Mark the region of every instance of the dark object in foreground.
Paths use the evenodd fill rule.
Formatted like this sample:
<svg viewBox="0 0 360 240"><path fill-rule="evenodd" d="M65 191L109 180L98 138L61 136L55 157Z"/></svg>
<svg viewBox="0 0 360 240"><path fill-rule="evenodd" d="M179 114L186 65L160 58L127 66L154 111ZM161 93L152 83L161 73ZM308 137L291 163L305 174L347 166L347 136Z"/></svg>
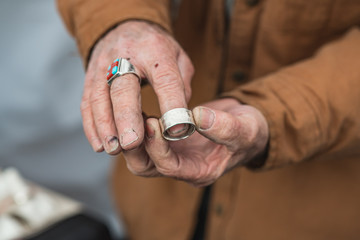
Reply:
<svg viewBox="0 0 360 240"><path fill-rule="evenodd" d="M78 214L62 221L50 227L44 231L35 236L25 239L27 240L77 240L81 239L86 240L112 240L108 229L106 225L100 221L94 218L87 215L82 214Z"/></svg>

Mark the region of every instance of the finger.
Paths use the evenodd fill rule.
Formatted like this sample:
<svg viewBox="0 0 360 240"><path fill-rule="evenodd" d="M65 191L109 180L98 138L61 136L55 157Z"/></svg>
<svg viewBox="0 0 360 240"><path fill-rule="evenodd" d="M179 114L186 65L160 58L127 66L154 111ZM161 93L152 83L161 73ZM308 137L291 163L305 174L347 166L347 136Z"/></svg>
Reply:
<svg viewBox="0 0 360 240"><path fill-rule="evenodd" d="M165 176L172 177L178 177L178 173L180 168L179 160L177 156L170 147L169 142L162 137L160 128L158 120L154 118L150 118L146 120L147 132L147 137L145 143L145 147L148 154L151 159L155 165L158 172Z"/></svg>
<svg viewBox="0 0 360 240"><path fill-rule="evenodd" d="M162 176L156 169L154 164L146 153L143 147L139 148L138 148L128 151L124 151L124 157L126 161L127 167L131 173L132 173L137 176L148 177L157 177Z"/></svg>
<svg viewBox="0 0 360 240"><path fill-rule="evenodd" d="M81 107L81 113L83 121L83 126L85 135L87 138L92 147L95 152L102 152L104 149L101 141L97 133L95 126L94 120L92 114L91 108L89 102L90 101L86 98L82 100Z"/></svg>
<svg viewBox="0 0 360 240"><path fill-rule="evenodd" d="M235 150L239 148L240 146L244 148L248 147L254 140L256 138L257 128L256 120L252 118L247 115L239 116L235 116L229 113L218 110L212 109L206 107L200 106L193 109L193 113L194 117L197 127L199 133L217 143L225 145L229 148Z"/></svg>
<svg viewBox="0 0 360 240"><path fill-rule="evenodd" d="M190 84L195 71L191 61L187 55L184 51L181 51L181 52L178 57L178 65L180 72L182 78L184 83L185 94L186 102L188 103L191 97L191 86Z"/></svg>
<svg viewBox="0 0 360 240"><path fill-rule="evenodd" d="M159 102L161 114L163 114L168 111L175 108L187 108L187 103L185 95L185 89L184 85L179 69L174 59L170 58L164 58L158 61L153 62L146 65L151 67L146 69L149 76L149 79L156 94ZM178 125L169 129L169 134L173 136L180 135L187 130L185 125Z"/></svg>
<svg viewBox="0 0 360 240"><path fill-rule="evenodd" d="M115 125L113 118L112 107L110 97L109 89L105 78L97 76L93 81L92 92L90 96L90 100L93 117L96 128L98 135L103 143L104 148L106 152L113 155L119 153L121 149L119 144L117 131ZM106 73L106 70L102 71Z"/></svg>
<svg viewBox="0 0 360 240"><path fill-rule="evenodd" d="M128 151L123 151L124 157L126 161L128 169L134 174L138 176L148 177L152 177L161 176L161 175L156 169L154 164L145 150L144 144L141 145L141 146L132 150ZM147 130L150 131L152 130Z"/></svg>
<svg viewBox="0 0 360 240"><path fill-rule="evenodd" d="M203 159L199 158L197 153L191 151L185 152L178 149L179 153L172 149L171 143L165 140L162 136L158 120L153 118L151 119L147 119L147 124L151 132L147 131L148 138L146 138L145 145L146 150L152 162L154 163L157 170L161 175L174 178L180 180L182 180L197 186L201 186L206 183L207 184L211 183L210 179L214 179L213 175L216 175L218 171L208 171L209 166L202 166L203 162ZM212 167L218 168L217 164Z"/></svg>
<svg viewBox="0 0 360 240"><path fill-rule="evenodd" d="M178 67L176 63L173 59L165 59L167 58L161 60L154 63L152 69L145 69L150 75L150 80L159 100L160 110L162 114L174 108L180 108L187 107L185 97L184 86L182 78Z"/></svg>
<svg viewBox="0 0 360 240"><path fill-rule="evenodd" d="M91 84L91 76L93 76L93 72L89 69L86 73L84 84L84 88L83 95L80 108L82 117L84 131L85 135L87 138L92 147L95 152L102 152L104 149L103 145L97 133L95 125L91 108L89 96L90 96Z"/></svg>
<svg viewBox="0 0 360 240"><path fill-rule="evenodd" d="M113 108L113 112L117 131L119 134L120 144L122 149L126 150L133 149L137 147L142 143L144 136L144 123L142 115L141 106L141 100L139 79L133 74L126 74L115 79L112 84L110 90L110 94Z"/></svg>

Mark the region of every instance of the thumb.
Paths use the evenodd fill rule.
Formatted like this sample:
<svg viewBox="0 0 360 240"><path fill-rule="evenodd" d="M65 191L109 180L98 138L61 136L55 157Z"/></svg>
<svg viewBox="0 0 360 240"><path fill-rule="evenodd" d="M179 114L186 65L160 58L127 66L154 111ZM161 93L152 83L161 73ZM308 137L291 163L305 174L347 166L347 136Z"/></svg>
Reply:
<svg viewBox="0 0 360 240"><path fill-rule="evenodd" d="M239 118L229 113L218 110L216 110L201 106L200 106L193 109L193 113L194 119L196 123L197 129L200 134L213 141L219 144L225 145L229 147L234 147L239 144L239 139L243 136L244 132L243 124L241 122Z"/></svg>

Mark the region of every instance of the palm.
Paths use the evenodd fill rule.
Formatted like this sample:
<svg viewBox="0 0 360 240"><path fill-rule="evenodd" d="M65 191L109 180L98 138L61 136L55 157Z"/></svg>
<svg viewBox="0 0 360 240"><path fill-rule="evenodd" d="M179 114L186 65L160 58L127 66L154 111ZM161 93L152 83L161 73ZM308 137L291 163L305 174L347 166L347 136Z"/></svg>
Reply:
<svg viewBox="0 0 360 240"><path fill-rule="evenodd" d="M171 142L170 146L173 152L175 153L178 160L178 166L181 170L179 173L178 179L182 179L187 181L196 182L197 185L208 184L214 177L214 173L218 175L218 177L223 173L226 167L228 161L232 155L229 151L226 146L214 143L208 139L196 132L190 137L182 141L176 142ZM205 177L206 173L212 173ZM202 179L196 179L200 176L202 176Z"/></svg>

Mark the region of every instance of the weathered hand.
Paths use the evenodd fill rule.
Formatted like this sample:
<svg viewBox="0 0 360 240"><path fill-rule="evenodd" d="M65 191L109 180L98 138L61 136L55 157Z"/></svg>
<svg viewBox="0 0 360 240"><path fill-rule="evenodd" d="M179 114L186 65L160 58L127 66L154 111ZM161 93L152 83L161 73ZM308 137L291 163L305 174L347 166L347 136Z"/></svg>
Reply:
<svg viewBox="0 0 360 240"><path fill-rule="evenodd" d="M95 45L86 74L81 108L84 130L87 137L94 150L99 152L104 150L110 154L116 154L123 150L129 150L137 147L143 142L144 134L144 121L142 115L140 96L140 87L137 77L131 74L127 74L114 80L110 88L107 84L106 77L107 67L118 57L127 58L139 71L141 78L146 79L152 86L158 98L162 114L171 109L179 107L187 107L187 103L191 96L190 83L194 70L189 58L173 38L157 26L143 21L129 21L121 24L112 30Z"/></svg>
<svg viewBox="0 0 360 240"><path fill-rule="evenodd" d="M196 186L204 186L212 183L225 173L235 167L246 163L255 157L264 153L269 137L267 123L263 115L256 109L250 106L242 105L237 101L231 98L227 98L210 102L202 106L196 107L193 112L198 130L199 131L187 139L176 142L168 142L162 138L158 120L153 118L146 119L146 129L147 135L144 145L136 149L129 151L124 151L124 155L129 169L134 174L146 177L163 176L170 177L185 181Z"/></svg>

